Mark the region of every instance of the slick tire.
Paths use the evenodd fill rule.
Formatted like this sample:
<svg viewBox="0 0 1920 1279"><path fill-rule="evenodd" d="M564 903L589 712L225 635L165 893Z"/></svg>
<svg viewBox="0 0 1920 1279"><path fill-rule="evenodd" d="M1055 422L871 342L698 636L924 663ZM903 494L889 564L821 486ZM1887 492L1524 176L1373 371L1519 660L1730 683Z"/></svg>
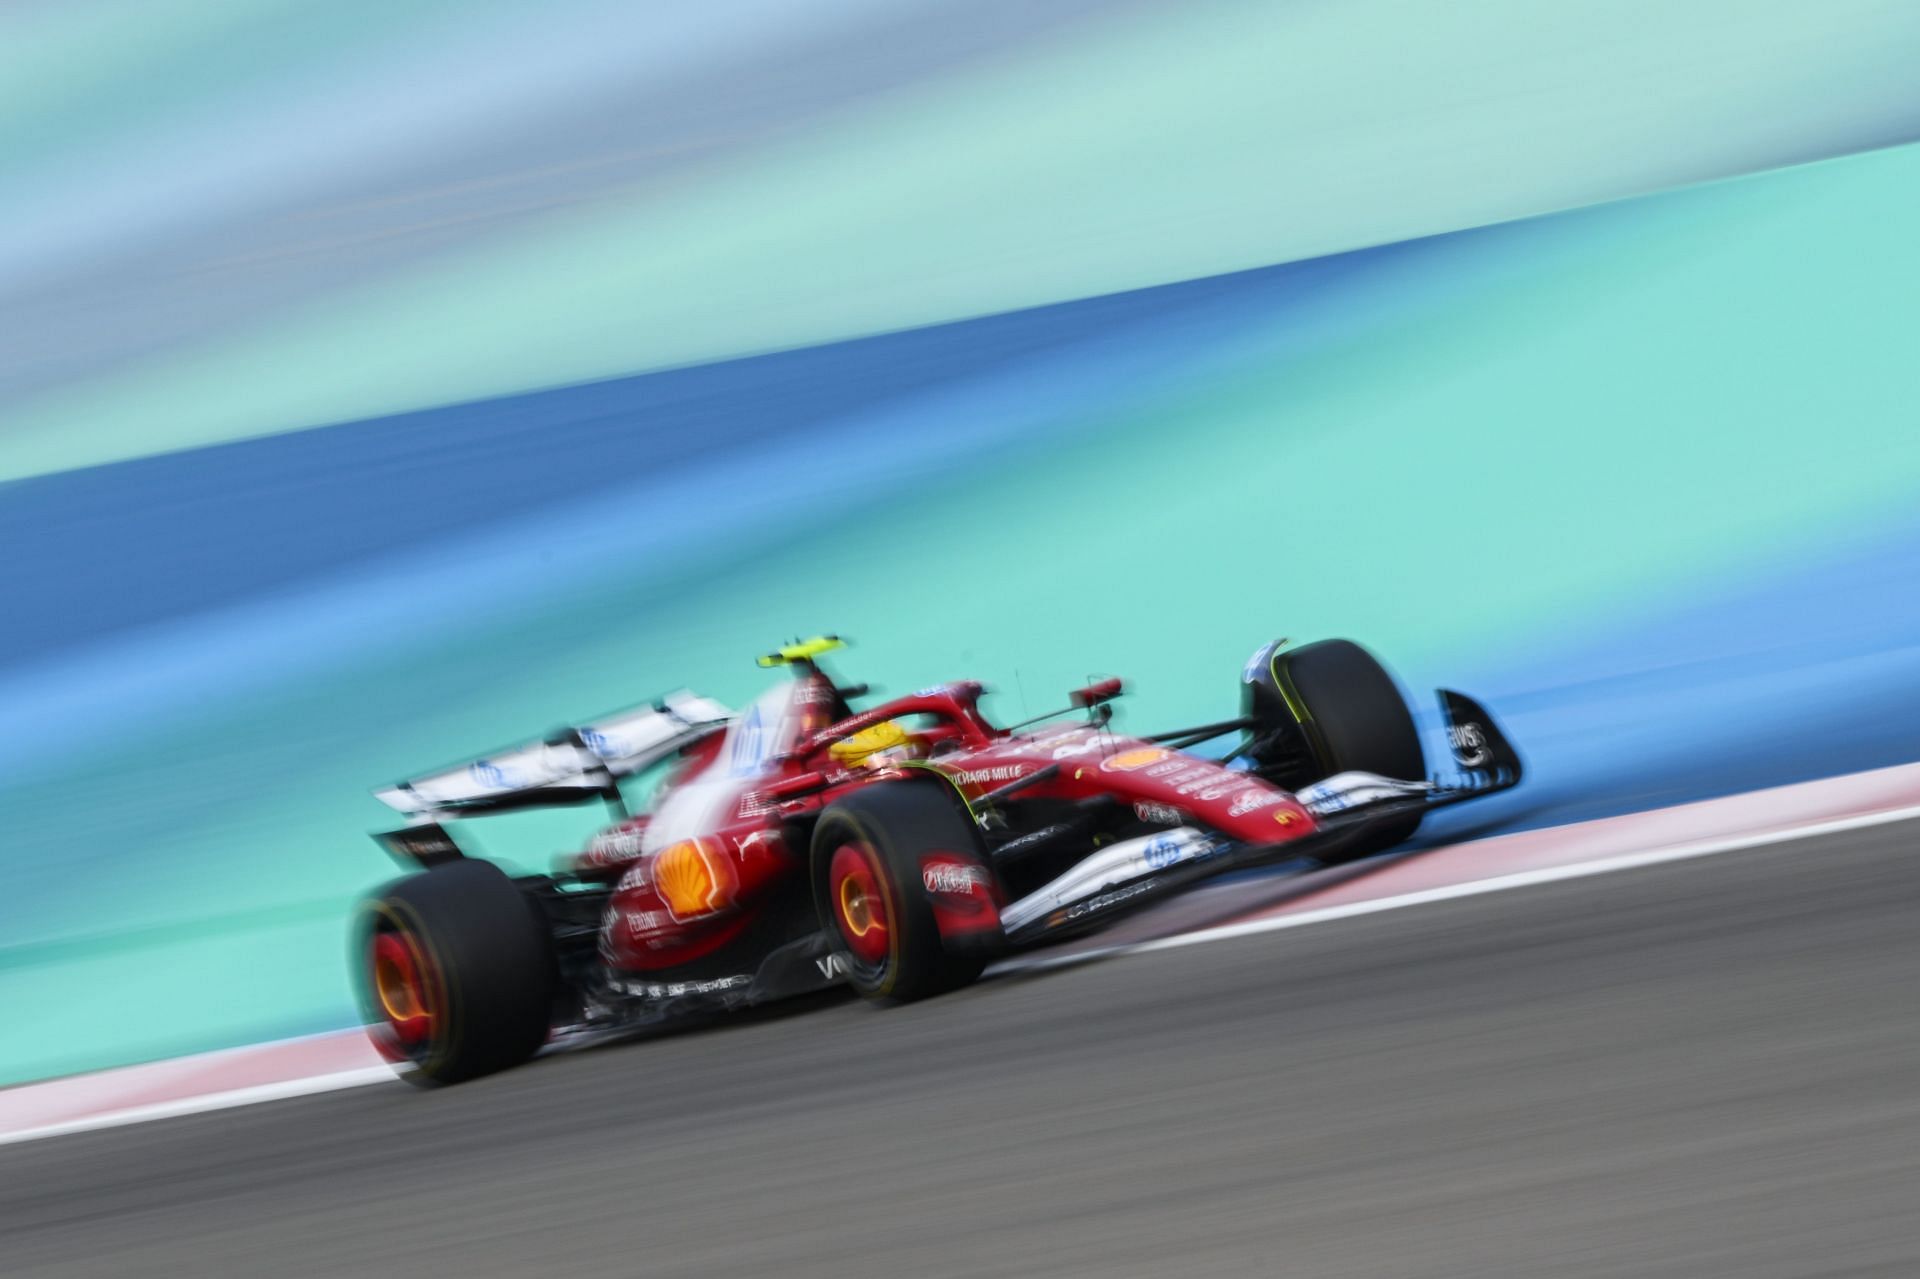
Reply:
<svg viewBox="0 0 1920 1279"><path fill-rule="evenodd" d="M548 1038L558 977L551 936L540 908L501 869L485 861L458 860L394 882L363 904L355 934L356 981L365 1019L376 1046L414 1082L428 1087L462 1082L518 1065L533 1056Z"/></svg>
<svg viewBox="0 0 1920 1279"><path fill-rule="evenodd" d="M850 983L859 994L881 1003L904 1003L947 992L977 980L986 963L984 953L954 953L943 941L923 879L922 856L948 852L984 868L985 861L975 829L951 794L932 782L896 782L873 785L836 802L821 816L813 834L811 860L820 916L830 939L844 955Z"/></svg>
<svg viewBox="0 0 1920 1279"><path fill-rule="evenodd" d="M1301 723L1323 777L1352 769L1410 781L1425 780L1426 768L1419 736L1411 714L1391 673L1362 646L1347 640L1326 640L1281 653L1275 671L1306 713ZM1405 841L1417 831L1423 815L1415 813L1383 825L1342 854L1343 859L1369 855Z"/></svg>

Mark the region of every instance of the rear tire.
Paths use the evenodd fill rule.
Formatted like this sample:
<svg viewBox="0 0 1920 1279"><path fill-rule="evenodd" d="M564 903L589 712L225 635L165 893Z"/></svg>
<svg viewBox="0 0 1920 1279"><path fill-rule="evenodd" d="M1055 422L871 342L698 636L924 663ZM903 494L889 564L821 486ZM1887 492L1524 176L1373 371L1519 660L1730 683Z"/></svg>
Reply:
<svg viewBox="0 0 1920 1279"><path fill-rule="evenodd" d="M537 1053L548 1037L558 976L551 937L540 908L500 869L487 861L457 860L392 883L363 905L355 935L356 979L366 1023L377 1048L393 1062L412 1066L406 1077L424 1086L457 1083L518 1065Z"/></svg>
<svg viewBox="0 0 1920 1279"><path fill-rule="evenodd" d="M968 985L978 978L986 963L985 953L954 953L943 940L923 879L922 857L939 852L985 868L985 859L975 830L952 796L933 783L895 782L872 785L835 802L819 819L812 841L812 866L822 924L847 961L849 983L864 997L883 1002L910 1002Z"/></svg>
<svg viewBox="0 0 1920 1279"><path fill-rule="evenodd" d="M1418 731L1392 674L1362 646L1347 640L1328 640L1281 652L1273 658L1275 676L1290 708L1305 712L1297 717L1318 771L1314 781L1344 771L1363 771L1406 781L1425 781L1426 768ZM1416 812L1378 827L1343 856L1363 857L1405 841L1419 829L1423 814Z"/></svg>

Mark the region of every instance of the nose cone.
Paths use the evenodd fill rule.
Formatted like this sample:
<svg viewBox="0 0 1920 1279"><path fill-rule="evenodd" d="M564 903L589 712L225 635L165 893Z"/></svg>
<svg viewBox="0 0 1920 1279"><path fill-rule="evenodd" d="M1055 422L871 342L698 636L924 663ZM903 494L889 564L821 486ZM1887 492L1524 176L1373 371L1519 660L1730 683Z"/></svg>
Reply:
<svg viewBox="0 0 1920 1279"><path fill-rule="evenodd" d="M1312 816L1290 793L1246 773L1227 769L1213 762L1156 747L1144 746L1118 752L1100 763L1101 782L1112 791L1130 799L1160 821L1177 814L1180 821L1190 821L1251 843L1270 844L1296 839L1317 828Z"/></svg>

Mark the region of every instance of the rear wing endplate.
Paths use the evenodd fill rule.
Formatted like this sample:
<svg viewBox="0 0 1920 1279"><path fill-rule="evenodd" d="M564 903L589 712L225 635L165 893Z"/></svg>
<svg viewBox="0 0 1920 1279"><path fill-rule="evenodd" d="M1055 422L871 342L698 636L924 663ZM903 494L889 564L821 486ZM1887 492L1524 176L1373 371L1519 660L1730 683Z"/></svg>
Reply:
<svg viewBox="0 0 1920 1279"><path fill-rule="evenodd" d="M388 854L403 865L416 865L427 869L464 857L464 852L446 829L437 822L427 821L394 831L376 834L374 838Z"/></svg>

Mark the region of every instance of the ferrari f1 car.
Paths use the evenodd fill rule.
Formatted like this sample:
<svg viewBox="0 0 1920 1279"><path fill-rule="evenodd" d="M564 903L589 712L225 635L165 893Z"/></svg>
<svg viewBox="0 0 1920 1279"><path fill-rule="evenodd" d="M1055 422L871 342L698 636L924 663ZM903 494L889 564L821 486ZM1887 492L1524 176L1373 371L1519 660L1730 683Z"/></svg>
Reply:
<svg viewBox="0 0 1920 1279"><path fill-rule="evenodd" d="M738 714L690 692L377 792L408 824L375 838L414 873L374 893L358 916L354 960L367 1023L377 1046L417 1082L451 1083L517 1065L555 1038L625 1030L691 1012L732 1008L843 985L883 1003L917 1000L972 983L994 959L1089 930L1227 870L1305 858L1324 865L1366 856L1407 840L1429 810L1516 785L1522 764L1486 710L1458 692L1439 692L1454 768L1430 778L1415 722L1392 677L1365 649L1345 640L1261 647L1244 666L1240 717L1136 738L1109 731L1118 678L1074 690L1064 710L1004 729L983 716L979 682L943 683L858 711L867 689L835 683L819 659L840 641L822 636L759 659L793 674ZM546 875L516 878L460 850L448 822L534 806L605 802L616 820ZM1203 755L1194 748L1227 740L1231 750Z"/></svg>

